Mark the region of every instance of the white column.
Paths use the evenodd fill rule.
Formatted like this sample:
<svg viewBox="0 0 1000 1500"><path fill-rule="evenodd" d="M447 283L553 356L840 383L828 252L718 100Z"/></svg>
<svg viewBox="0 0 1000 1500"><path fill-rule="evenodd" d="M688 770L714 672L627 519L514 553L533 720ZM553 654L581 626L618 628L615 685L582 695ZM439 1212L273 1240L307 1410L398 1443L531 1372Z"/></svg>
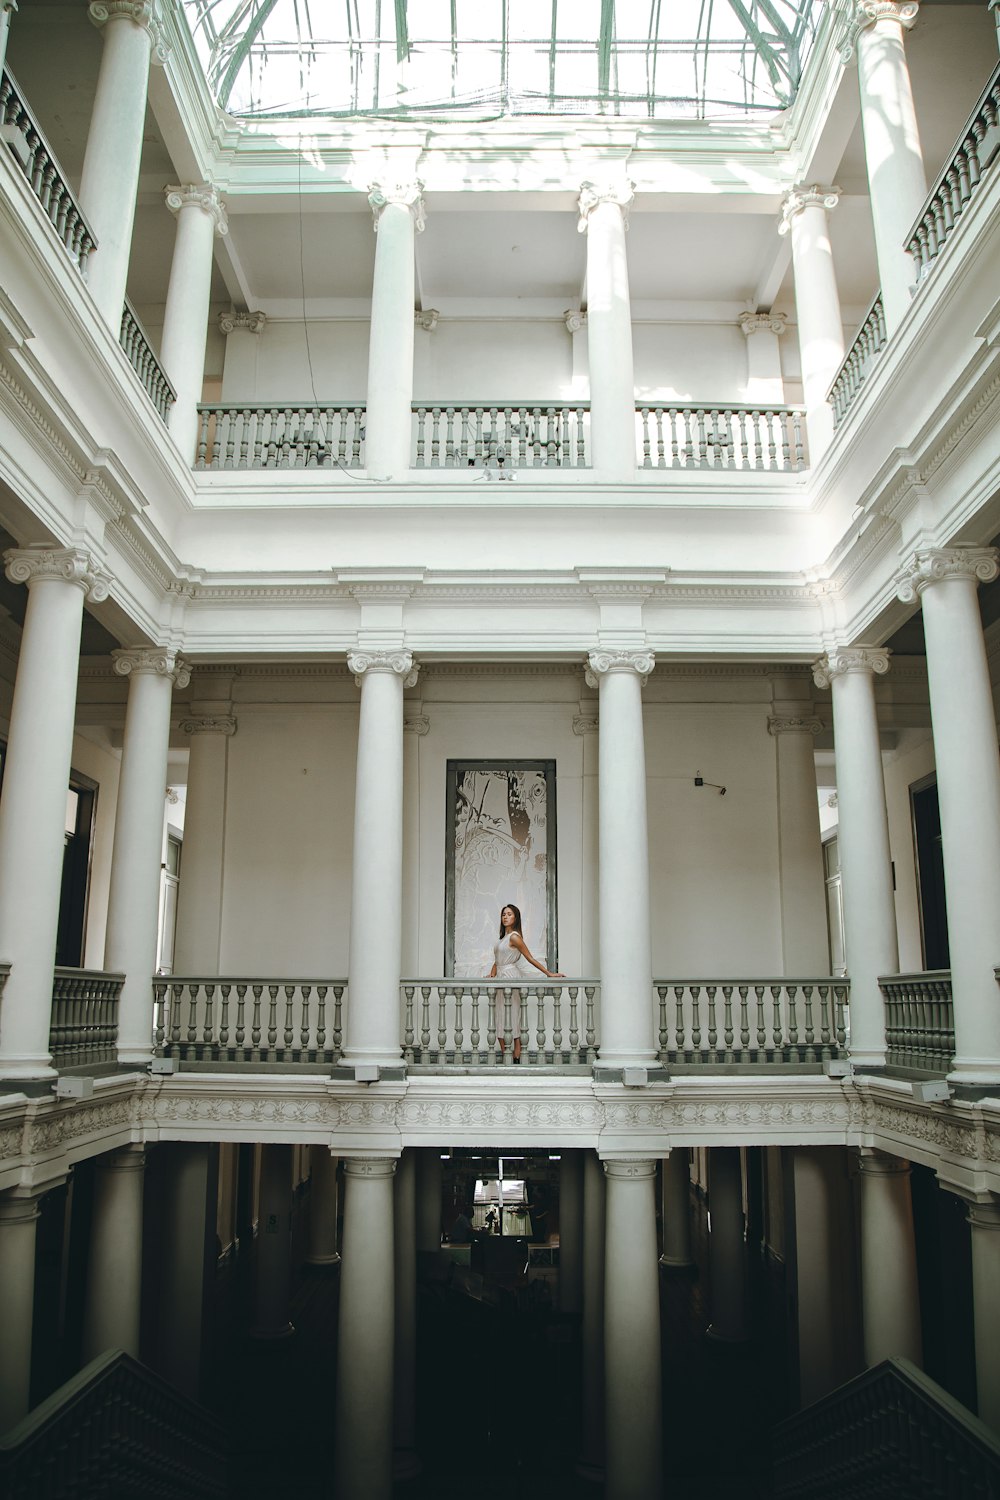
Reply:
<svg viewBox="0 0 1000 1500"><path fill-rule="evenodd" d="M117 338L121 323L128 272L146 112L148 78L151 55L162 64L169 54L151 0L93 0L87 11L92 22L104 29L102 57L80 184L80 204L98 243L88 263L88 282L100 312Z"/></svg>
<svg viewBox="0 0 1000 1500"><path fill-rule="evenodd" d="M922 608L941 825L956 1038L954 1081L994 1084L1000 1077L1000 1005L993 970L1000 961L1000 762L990 674L977 597L978 584L998 577L997 549L960 547L917 551L898 581L898 593L905 603L919 596Z"/></svg>
<svg viewBox="0 0 1000 1500"><path fill-rule="evenodd" d="M779 866L783 967L785 975L806 977L827 974L830 965L825 882L813 740L823 727L813 714L777 712L768 718L768 732L776 739Z"/></svg>
<svg viewBox="0 0 1000 1500"><path fill-rule="evenodd" d="M709 1338L728 1343L744 1342L749 1336L747 1312L746 1260L740 1152L736 1147L713 1147L710 1154L709 1179L709 1205L711 1222L709 1240L709 1271L711 1323L707 1331Z"/></svg>
<svg viewBox="0 0 1000 1500"><path fill-rule="evenodd" d="M988 1201L969 1203L968 1217L971 1228L971 1245L973 1296L973 1309L977 1387L977 1411L980 1418L996 1431L1000 1432L1000 1360L997 1356L997 1334L1000 1329L1000 1205L992 1194Z"/></svg>
<svg viewBox="0 0 1000 1500"><path fill-rule="evenodd" d="M786 315L761 312L745 312L737 319L746 339L747 357L746 401L752 405L771 407L784 404L784 386L781 365L779 340L786 328Z"/></svg>
<svg viewBox="0 0 1000 1500"><path fill-rule="evenodd" d="M580 193L578 230L586 234L587 328L591 414L591 460L595 477L609 480L632 481L637 468L635 394L629 284L625 238L628 208L634 196L632 182L623 180L616 183L583 182Z"/></svg>
<svg viewBox="0 0 1000 1500"><path fill-rule="evenodd" d="M237 732L237 719L229 714L192 716L182 720L179 727L189 740L189 754L183 854L183 876L178 891L174 968L175 973L214 975L219 972L223 894L223 866L229 739Z"/></svg>
<svg viewBox="0 0 1000 1500"><path fill-rule="evenodd" d="M655 663L651 651L597 651L588 656L587 684L599 687L599 790L601 1017L601 1063L614 1066L650 1062L655 1057L645 759L641 690Z"/></svg>
<svg viewBox="0 0 1000 1500"><path fill-rule="evenodd" d="M339 1311L337 1368L342 1374L336 1385L333 1455L336 1493L352 1500L390 1500L392 1491L394 1363L394 1270L393 1181L396 1161L388 1157L345 1160L345 1207Z"/></svg>
<svg viewBox="0 0 1000 1500"><path fill-rule="evenodd" d="M891 337L909 305L914 275L914 266L904 246L926 196L927 185L904 45L904 30L912 28L918 14L918 0L857 0L854 20L865 153L875 241L886 327Z"/></svg>
<svg viewBox="0 0 1000 1500"><path fill-rule="evenodd" d="M360 1062L397 1063L401 1052L399 990L402 925L403 749L403 690L415 683L418 671L408 651L352 651L347 663L361 689L356 780L348 996L344 1060L349 1064Z"/></svg>
<svg viewBox="0 0 1000 1500"><path fill-rule="evenodd" d="M219 314L218 329L226 338L223 384L224 400L228 402L244 401L255 402L257 395L257 372L260 338L266 325L266 314L261 310L249 311L230 310Z"/></svg>
<svg viewBox="0 0 1000 1500"><path fill-rule="evenodd" d="M662 1229L662 1252L660 1260L663 1266L676 1269L688 1269L695 1265L692 1251L689 1152L686 1148L675 1148L662 1161L661 1209Z"/></svg>
<svg viewBox="0 0 1000 1500"><path fill-rule="evenodd" d="M842 316L829 235L828 213L838 205L840 189L815 185L795 187L784 200L778 233L791 235L793 270L804 401L806 410L811 462L815 463L833 436L833 412L826 398L845 356Z"/></svg>
<svg viewBox="0 0 1000 1500"><path fill-rule="evenodd" d="M415 234L423 230L425 221L420 181L402 183L372 183L367 197L373 211L377 237L373 284L366 413L365 462L368 476L380 480L405 480L410 463L414 341L415 271Z"/></svg>
<svg viewBox="0 0 1000 1500"><path fill-rule="evenodd" d="M325 1145L314 1145L310 1150L309 1236L305 1262L312 1265L338 1265L341 1258L337 1248L339 1194L337 1178L338 1159Z"/></svg>
<svg viewBox="0 0 1000 1500"><path fill-rule="evenodd" d="M18 9L17 0L0 0L0 71L4 67L5 63L7 44L12 16Z"/></svg>
<svg viewBox="0 0 1000 1500"><path fill-rule="evenodd" d="M187 684L191 673L170 648L154 647L112 651L115 672L130 678L114 835L104 960L108 971L126 974L119 1005L118 1056L121 1063L145 1066L152 1052L152 1011L151 984L156 965L161 861L172 689Z"/></svg>
<svg viewBox="0 0 1000 1500"><path fill-rule="evenodd" d="M581 1452L576 1468L579 1476L593 1483L604 1483L604 1341L606 1194L604 1168L595 1152L586 1150L583 1154L584 1164L583 1207L583 1293L581 1339L582 1367L581 1373L582 1397Z"/></svg>
<svg viewBox="0 0 1000 1500"><path fill-rule="evenodd" d="M0 1435L23 1418L29 1409L31 1364L36 1226L40 1211L38 1198L14 1189L0 1193L0 1326L4 1330L0 1342Z"/></svg>
<svg viewBox="0 0 1000 1500"><path fill-rule="evenodd" d="M410 1479L420 1472L422 1466L416 1450L416 1350L417 1328L416 1292L416 1151L412 1148L403 1152L397 1167L394 1185L394 1280L395 1302L394 1351L394 1442L393 1477L396 1482Z"/></svg>
<svg viewBox="0 0 1000 1500"><path fill-rule="evenodd" d="M253 1309L250 1337L262 1341L283 1340L295 1333L290 1318L292 1146L266 1143L261 1148L258 1231L255 1247Z"/></svg>
<svg viewBox="0 0 1000 1500"><path fill-rule="evenodd" d="M29 593L14 690L0 810L0 956L12 965L0 1011L0 1077L39 1080L54 1076L48 1047L53 976L64 855L66 806L72 754L83 604L85 598L95 602L107 598L109 581L86 550L38 547L6 552L6 575L10 581L28 583Z"/></svg>
<svg viewBox="0 0 1000 1500"><path fill-rule="evenodd" d="M649 1500L662 1494L662 1466L661 1355L658 1264L655 1219L656 1163L651 1160L624 1159L605 1161L606 1189L605 1368L605 1400L606 1500Z"/></svg>
<svg viewBox="0 0 1000 1500"><path fill-rule="evenodd" d="M559 1312L576 1316L581 1312L583 1289L583 1164L581 1151L562 1151L560 1164L559 1187Z"/></svg>
<svg viewBox="0 0 1000 1500"><path fill-rule="evenodd" d="M207 182L166 188L166 207L176 215L176 233L167 292L159 361L177 396L168 416L168 427L186 461L195 462L198 422L197 408L203 389L215 235L228 234L228 219L215 185Z"/></svg>
<svg viewBox="0 0 1000 1500"><path fill-rule="evenodd" d="M993 13L996 25L998 46L1000 43L1000 0L989 0L988 6L989 10Z"/></svg>
<svg viewBox="0 0 1000 1500"><path fill-rule="evenodd" d="M884 1005L877 978L898 971L898 947L887 815L873 676L888 671L890 651L857 647L831 651L814 664L814 679L818 688L832 687L839 822L838 842L841 867L847 968L851 983L850 1004L850 1052L856 1066L881 1067L885 1062Z"/></svg>
<svg viewBox="0 0 1000 1500"><path fill-rule="evenodd" d="M132 1145L98 1158L96 1165L84 1322L82 1356L84 1364L109 1349L121 1349L138 1360L142 1277L143 1183L146 1150L140 1145Z"/></svg>
<svg viewBox="0 0 1000 1500"><path fill-rule="evenodd" d="M869 1368L890 1357L902 1355L920 1367L923 1359L910 1181L909 1162L865 1147L860 1152L861 1180L861 1270L865 1362Z"/></svg>

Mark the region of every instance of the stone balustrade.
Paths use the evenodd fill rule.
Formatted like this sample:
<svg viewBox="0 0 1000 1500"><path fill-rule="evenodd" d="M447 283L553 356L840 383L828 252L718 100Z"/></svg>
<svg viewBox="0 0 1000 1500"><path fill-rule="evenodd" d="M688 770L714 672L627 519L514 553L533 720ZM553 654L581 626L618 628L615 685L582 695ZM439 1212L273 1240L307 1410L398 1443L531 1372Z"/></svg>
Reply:
<svg viewBox="0 0 1000 1500"><path fill-rule="evenodd" d="M120 332L120 342L123 349L151 401L161 418L166 421L171 407L176 399L174 390L161 367L131 303L126 298L123 308Z"/></svg>
<svg viewBox="0 0 1000 1500"><path fill-rule="evenodd" d="M403 1057L408 1065L495 1067L513 1067L513 1042L520 1036L522 1066L565 1068L589 1067L597 1058L599 1045L599 981L590 979L552 980L525 983L514 987L495 980L430 979L402 981ZM515 1002L520 999L520 1031L514 1030Z"/></svg>
<svg viewBox="0 0 1000 1500"><path fill-rule="evenodd" d="M0 137L20 164L33 192L63 245L82 275L86 277L89 256L96 247L96 239L73 194L55 155L29 110L12 74L4 67L0 80Z"/></svg>
<svg viewBox="0 0 1000 1500"><path fill-rule="evenodd" d="M417 468L581 468L589 466L589 404L516 403L512 404L437 403L412 405L415 421L413 465Z"/></svg>
<svg viewBox="0 0 1000 1500"><path fill-rule="evenodd" d="M805 425L804 408L643 404L637 406L640 452L637 459L643 469L690 468L798 472L806 466Z"/></svg>
<svg viewBox="0 0 1000 1500"><path fill-rule="evenodd" d="M54 970L49 1043L53 1064L59 1071L86 1070L117 1065L117 1052L119 999L125 978L124 974L93 971L69 967L58 967Z"/></svg>
<svg viewBox="0 0 1000 1500"><path fill-rule="evenodd" d="M357 469L364 467L365 408L364 403L344 405L235 404L200 405L195 468L199 470L294 469L330 468Z"/></svg>
<svg viewBox="0 0 1000 1500"><path fill-rule="evenodd" d="M659 1004L659 1058L664 1065L674 1071L721 1066L748 1065L754 1070L790 1067L819 1069L824 1062L847 1056L847 1020L849 980L829 977L809 978L695 980L659 979L653 981Z"/></svg>
<svg viewBox="0 0 1000 1500"><path fill-rule="evenodd" d="M863 384L870 374L873 365L887 343L887 334L882 296L878 291L865 315L830 390L828 400L833 410L834 429L838 427L846 415Z"/></svg>
<svg viewBox="0 0 1000 1500"><path fill-rule="evenodd" d="M156 977L153 982L155 1054L184 1065L256 1065L277 1068L326 1070L341 1058L343 1032L343 1002L347 987L346 979L269 979L226 977Z"/></svg>
<svg viewBox="0 0 1000 1500"><path fill-rule="evenodd" d="M952 1066L955 1049L955 1035L951 977L949 969L881 977L878 982L884 998L887 1063L891 1068L924 1074L947 1074Z"/></svg>

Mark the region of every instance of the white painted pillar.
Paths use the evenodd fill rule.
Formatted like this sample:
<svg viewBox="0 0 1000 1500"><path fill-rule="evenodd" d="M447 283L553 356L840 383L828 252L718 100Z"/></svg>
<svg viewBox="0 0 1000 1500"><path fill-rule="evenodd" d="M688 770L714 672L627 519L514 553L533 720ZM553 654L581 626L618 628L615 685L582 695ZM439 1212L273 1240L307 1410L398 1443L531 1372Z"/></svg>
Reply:
<svg viewBox="0 0 1000 1500"><path fill-rule="evenodd" d="M814 737L823 729L820 720L812 714L777 712L768 718L768 731L776 739L779 867L783 968L785 975L805 977L827 974L830 965L825 880L814 753Z"/></svg>
<svg viewBox="0 0 1000 1500"><path fill-rule="evenodd" d="M117 338L121 324L129 263L144 132L150 59L163 63L170 54L154 12L154 0L93 0L87 11L92 23L104 29L102 57L80 184L80 205L95 235L97 246L89 260L87 280L102 316Z"/></svg>
<svg viewBox="0 0 1000 1500"><path fill-rule="evenodd" d="M695 1265L692 1249L689 1152L687 1148L674 1148L662 1161L661 1205L662 1243L661 1265L669 1268L687 1269Z"/></svg>
<svg viewBox="0 0 1000 1500"><path fill-rule="evenodd" d="M0 1076L10 1079L41 1079L54 1077L49 1050L50 1014L65 840L65 817L73 742L83 601L106 599L110 582L87 551L42 546L5 553L6 575L11 582L27 583L29 590L11 711L0 811L0 956L12 965L0 1010Z"/></svg>
<svg viewBox="0 0 1000 1500"><path fill-rule="evenodd" d="M84 1364L109 1349L120 1349L138 1360L139 1351L143 1239L143 1184L146 1150L140 1145L131 1145L98 1158L96 1165L83 1335L82 1357Z"/></svg>
<svg viewBox="0 0 1000 1500"><path fill-rule="evenodd" d="M250 1337L260 1341L274 1341L290 1337L295 1332L290 1317L292 1155L291 1145L266 1143L261 1146L258 1231L255 1247L253 1309Z"/></svg>
<svg viewBox="0 0 1000 1500"><path fill-rule="evenodd" d="M4 68L5 63L7 44L12 16L18 9L17 0L0 0L0 70Z"/></svg>
<svg viewBox="0 0 1000 1500"><path fill-rule="evenodd" d="M905 245L928 190L904 44L904 31L912 28L918 13L918 0L857 0L854 20L861 105L861 116L875 241L887 333L891 337L909 305L915 272Z"/></svg>
<svg viewBox="0 0 1000 1500"><path fill-rule="evenodd" d="M219 973L223 896L223 864L228 772L229 740L237 731L237 719L230 714L198 715L183 719L179 727L189 741L189 755L183 853L183 878L179 884L174 963L175 973L210 975Z"/></svg>
<svg viewBox="0 0 1000 1500"><path fill-rule="evenodd" d="M152 979L156 966L161 862L172 688L186 686L191 673L170 648L154 647L112 651L115 672L130 677L114 836L105 947L105 968L126 974L119 1005L118 1062L144 1067L152 1055Z"/></svg>
<svg viewBox="0 0 1000 1500"><path fill-rule="evenodd" d="M604 1339L606 1200L604 1167L594 1151L584 1151L583 1156L584 1173L583 1190L583 1287L581 1341L582 1365L582 1403L581 1450L576 1469L579 1476L595 1484L604 1483Z"/></svg>
<svg viewBox="0 0 1000 1500"><path fill-rule="evenodd" d="M922 1366L922 1344L911 1194L910 1162L864 1147L860 1153L861 1179L861 1274L865 1364L870 1368L889 1357L901 1355Z"/></svg>
<svg viewBox="0 0 1000 1500"><path fill-rule="evenodd" d="M707 1331L709 1338L728 1343L745 1342L749 1337L747 1306L747 1274L740 1152L736 1147L713 1147L710 1154L709 1175L709 1208L710 1212L709 1269L711 1323Z"/></svg>
<svg viewBox="0 0 1000 1500"><path fill-rule="evenodd" d="M339 1311L337 1367L343 1377L337 1380L333 1452L336 1493L346 1500L390 1500L393 1482L394 1284L393 1179L396 1163L392 1158L350 1158L345 1161L345 1207Z"/></svg>
<svg viewBox="0 0 1000 1500"><path fill-rule="evenodd" d="M605 1368L605 1404L606 1500L652 1500L662 1494L661 1352L658 1266L655 1215L656 1162L631 1158L605 1161L606 1189Z"/></svg>
<svg viewBox="0 0 1000 1500"><path fill-rule="evenodd" d="M561 1155L559 1181L559 1280L558 1284L559 1312L577 1316L581 1310L583 1293L584 1219L583 1192L583 1154L577 1150L564 1151Z"/></svg>
<svg viewBox="0 0 1000 1500"><path fill-rule="evenodd" d="M405 480L410 464L414 342L415 270L415 234L423 230L425 219L420 181L400 183L372 183L367 197L372 208L377 238L373 284L366 411L365 464L368 477L381 480Z"/></svg>
<svg viewBox="0 0 1000 1500"><path fill-rule="evenodd" d="M795 187L784 200L778 233L791 235L797 323L811 463L815 464L833 436L833 413L826 397L845 357L842 316L829 235L828 214L837 206L841 190L815 185Z"/></svg>
<svg viewBox="0 0 1000 1500"><path fill-rule="evenodd" d="M401 1052L399 993L402 924L403 750L403 690L415 683L418 671L409 651L356 651L349 654L348 665L361 689L356 780L348 995L344 1055L345 1063L371 1062L389 1065L398 1062Z"/></svg>
<svg viewBox="0 0 1000 1500"><path fill-rule="evenodd" d="M819 688L832 687L839 821L838 840L842 882L847 969L850 979L850 1052L856 1067L882 1067L885 1063L885 1026L883 998L877 982L880 976L898 972L898 948L888 824L873 676L888 671L890 651L857 647L830 651L814 664L814 680Z"/></svg>
<svg viewBox="0 0 1000 1500"><path fill-rule="evenodd" d="M646 780L641 690L655 663L652 652L597 650L588 656L587 683L599 688L599 790L601 1018L601 1064L651 1063L656 1055L653 1008Z"/></svg>
<svg viewBox="0 0 1000 1500"><path fill-rule="evenodd" d="M166 423L185 460L193 464L196 453L198 422L197 407L202 398L215 236L229 233L226 211L215 185L207 182L166 188L166 206L176 217L176 232L166 299L159 361L177 396Z"/></svg>
<svg viewBox="0 0 1000 1500"><path fill-rule="evenodd" d="M1000 1208L996 1196L991 1195L988 1201L969 1203L968 1217L971 1228L971 1245L973 1296L973 1309L977 1387L977 1411L980 1418L996 1431L1000 1433L1000 1360L997 1356L997 1333L1000 1328Z"/></svg>
<svg viewBox="0 0 1000 1500"><path fill-rule="evenodd" d="M4 1329L0 1342L0 1435L22 1419L29 1411L32 1340L36 1226L40 1211L38 1198L14 1189L0 1193L0 1328Z"/></svg>
<svg viewBox="0 0 1000 1500"><path fill-rule="evenodd" d="M738 323L746 339L747 365L746 402L755 406L772 407L784 404L784 385L781 366L779 340L786 328L786 316L780 313L744 312L739 316Z"/></svg>
<svg viewBox="0 0 1000 1500"><path fill-rule="evenodd" d="M416 1151L412 1148L403 1152L397 1166L394 1184L394 1279L395 1301L394 1350L394 1437L393 1478L397 1482L412 1478L421 1471L422 1466L416 1450L417 1417L416 1410L416 1352L417 1330L416 1289Z"/></svg>
<svg viewBox="0 0 1000 1500"><path fill-rule="evenodd" d="M337 1176L338 1160L325 1145L314 1145L310 1149L309 1234L306 1263L313 1265L338 1265L341 1258L337 1248L339 1195Z"/></svg>
<svg viewBox="0 0 1000 1500"><path fill-rule="evenodd" d="M634 196L632 182L623 180L613 183L583 182L579 197L579 231L587 235L587 330L591 415L591 460L595 478L615 481L631 481L637 469L635 391L628 268L625 239L628 209Z"/></svg>
<svg viewBox="0 0 1000 1500"><path fill-rule="evenodd" d="M956 1038L953 1081L992 1084L1000 1080L1000 1006L993 968L1000 962L1000 762L990 674L977 596L978 584L997 578L999 554L995 548L959 548L918 550L898 580L898 594L906 602L919 597L922 608L941 825Z"/></svg>

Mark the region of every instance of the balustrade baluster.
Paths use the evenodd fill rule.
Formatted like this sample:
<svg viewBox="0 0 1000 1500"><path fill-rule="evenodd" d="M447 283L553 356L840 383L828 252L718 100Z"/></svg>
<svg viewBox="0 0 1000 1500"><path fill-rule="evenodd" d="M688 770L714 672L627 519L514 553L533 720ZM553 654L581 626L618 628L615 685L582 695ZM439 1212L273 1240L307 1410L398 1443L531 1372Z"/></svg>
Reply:
<svg viewBox="0 0 1000 1500"><path fill-rule="evenodd" d="M586 1002L586 1034L587 1060L588 1064L592 1064L596 1059L596 1033L594 1007L596 991L596 986L585 985L584 990Z"/></svg>
<svg viewBox="0 0 1000 1500"><path fill-rule="evenodd" d="M442 985L435 986L438 1004L438 1020L437 1043L438 1043L436 1061L445 1061L447 1038L447 1018L446 1014L447 992L446 987Z"/></svg>
<svg viewBox="0 0 1000 1500"><path fill-rule="evenodd" d="M326 1000L329 989L328 985L317 985L317 1012L316 1041L317 1061L326 1051Z"/></svg>
<svg viewBox="0 0 1000 1500"><path fill-rule="evenodd" d="M520 1029L518 1035L521 1042L521 1048L522 1064L527 1064L529 1060L530 1032L530 1008L531 1000L534 999L536 1004L536 1021L537 1019L537 1009L541 1002L541 997L538 991L529 990L521 990L522 1001L520 1013Z"/></svg>
<svg viewBox="0 0 1000 1500"><path fill-rule="evenodd" d="M675 1035L674 1046L676 1059L679 1060L687 1055L686 1036L686 1027L684 1007L685 986L675 986Z"/></svg>
<svg viewBox="0 0 1000 1500"><path fill-rule="evenodd" d="M701 1047L701 1035L700 1012L699 1006L701 986L692 984L689 988L691 1000L691 1044L693 1053L699 1052Z"/></svg>
<svg viewBox="0 0 1000 1500"><path fill-rule="evenodd" d="M440 467L440 432L441 410L438 406L431 409L431 451L430 466L435 467Z"/></svg>
<svg viewBox="0 0 1000 1500"><path fill-rule="evenodd" d="M429 1053L430 1045L430 1002L431 986L421 986L422 1004L421 1027L421 1043L422 1059L426 1059Z"/></svg>
<svg viewBox="0 0 1000 1500"><path fill-rule="evenodd" d="M672 444L672 466L690 466L694 461L694 443L691 425L692 414L689 410L671 410ZM679 421L683 446L679 447L677 427Z"/></svg>
<svg viewBox="0 0 1000 1500"><path fill-rule="evenodd" d="M462 1061L464 1057L464 1030L462 1012L462 1006L464 995L464 986L459 986L454 990L455 1008L454 1051L454 1059L456 1063Z"/></svg>
<svg viewBox="0 0 1000 1500"><path fill-rule="evenodd" d="M165 1039L165 1007L167 986L163 981L154 980L154 1048L156 1055L162 1056Z"/></svg>
<svg viewBox="0 0 1000 1500"><path fill-rule="evenodd" d="M277 1004L278 986L270 984L267 986L269 999L268 1012L267 1041L267 1048L269 1055L273 1053L276 1047L277 1037Z"/></svg>
<svg viewBox="0 0 1000 1500"><path fill-rule="evenodd" d="M425 467L426 445L426 439L425 435L427 411L425 407L421 406L417 408L417 424L416 447L414 467L419 468Z"/></svg>
<svg viewBox="0 0 1000 1500"><path fill-rule="evenodd" d="M750 1028L748 1004L748 998L749 986L741 983L738 987L740 999L740 1042L742 1055L748 1053L750 1042Z"/></svg>
<svg viewBox="0 0 1000 1500"><path fill-rule="evenodd" d="M577 467L586 467L585 431L585 413L581 407L577 412Z"/></svg>
<svg viewBox="0 0 1000 1500"><path fill-rule="evenodd" d="M580 1044L578 1003L579 985L569 985L568 990L570 1009L569 1030L570 1052L570 1062L576 1065L580 1060Z"/></svg>
<svg viewBox="0 0 1000 1500"><path fill-rule="evenodd" d="M220 1007L220 1019L217 1056L228 1056L229 1028L229 1003L232 986L229 982L221 982L220 987L221 1002Z"/></svg>
<svg viewBox="0 0 1000 1500"><path fill-rule="evenodd" d="M660 1061L666 1061L668 1036L667 1003L668 987L659 985L657 991L659 1006L659 1021L658 1032Z"/></svg>
<svg viewBox="0 0 1000 1500"><path fill-rule="evenodd" d="M815 1037L815 1032L813 1014L813 999L814 987L810 985L803 985L803 997L805 1010L804 1029L805 1045L806 1049L805 1060L809 1062L816 1062Z"/></svg>
<svg viewBox="0 0 1000 1500"><path fill-rule="evenodd" d="M253 1002L253 1010L251 1026L251 1056L253 1061L260 1061L261 1019L261 999L264 986L260 984L252 984Z"/></svg>
<svg viewBox="0 0 1000 1500"><path fill-rule="evenodd" d="M300 1059L312 1061L312 1055L309 1015L310 998L312 986L304 983L301 987L301 1005L299 1031L300 1044L299 1049Z"/></svg>
<svg viewBox="0 0 1000 1500"><path fill-rule="evenodd" d="M471 1062L478 1065L481 1061L480 1054L480 1041L481 1033L480 1029L479 1010L480 990L479 986L472 986L470 990L471 1003L470 1036Z"/></svg>
<svg viewBox="0 0 1000 1500"><path fill-rule="evenodd" d="M474 411L475 422L474 435L474 455L475 465L480 466L484 461L483 418L483 408L476 407Z"/></svg>
<svg viewBox="0 0 1000 1500"><path fill-rule="evenodd" d="M781 1049L783 1044L783 1030L781 1006L782 990L782 985L771 985L770 989L772 1000L773 1022L772 1046L776 1055Z"/></svg>
<svg viewBox="0 0 1000 1500"><path fill-rule="evenodd" d="M642 438L642 467L648 469L652 467L650 430L650 421L651 413L649 407L640 407L640 411Z"/></svg>
<svg viewBox="0 0 1000 1500"><path fill-rule="evenodd" d="M797 1003L796 999L798 987L794 985L785 986L786 991L788 1008L787 1021L787 1045L793 1055L798 1056L798 1034Z"/></svg>
<svg viewBox="0 0 1000 1500"><path fill-rule="evenodd" d="M408 1064L414 1064L414 1032L413 1027L414 997L415 985L403 985L404 999L404 1018L403 1045L404 1061Z"/></svg>
<svg viewBox="0 0 1000 1500"><path fill-rule="evenodd" d="M846 1047L846 1020L845 1011L847 995L847 989L845 985L834 985L834 992L836 1007L836 1036L838 1048Z"/></svg>
<svg viewBox="0 0 1000 1500"><path fill-rule="evenodd" d="M733 985L722 985L724 1000L724 1027L725 1061L730 1063L733 1059L733 1051L734 1037L732 1003Z"/></svg>
<svg viewBox="0 0 1000 1500"><path fill-rule="evenodd" d="M717 986L711 985L705 987L708 1007L708 1042L710 1054L714 1060L718 1060L717 1045L718 1036L715 1001Z"/></svg>
<svg viewBox="0 0 1000 1500"><path fill-rule="evenodd" d="M246 1055L245 1042L246 1035L245 1016L245 1000L248 983L237 982L236 986L237 994L237 1014L235 1034L236 1052L237 1061L243 1061Z"/></svg>
<svg viewBox="0 0 1000 1500"><path fill-rule="evenodd" d="M187 1046L185 1055L188 1060L194 1060L197 1055L196 1047L197 1035L197 1004L199 987L197 983L190 983L188 987L189 1005L187 1031Z"/></svg>
<svg viewBox="0 0 1000 1500"><path fill-rule="evenodd" d="M182 1005L183 987L179 984L172 984L169 988L170 997L169 1012L169 1026L171 1055L176 1059L180 1059L180 1049L182 1025L181 1009Z"/></svg>
<svg viewBox="0 0 1000 1500"><path fill-rule="evenodd" d="M553 1017L552 1042L553 1060L557 1062L562 1060L563 1029L562 1022L562 1004L563 992L561 984L544 992L553 998ZM546 1051L545 1030L542 1024L541 1007L540 1008L538 1045L539 1059L543 1059Z"/></svg>
<svg viewBox="0 0 1000 1500"><path fill-rule="evenodd" d="M497 1065L497 1045L498 1039L496 1027L496 1010L495 999L497 991L492 986L486 989L487 1009L487 1054L490 1065Z"/></svg>
<svg viewBox="0 0 1000 1500"><path fill-rule="evenodd" d="M454 439L455 408L450 406L445 408L445 467L456 467L456 457Z"/></svg>
<svg viewBox="0 0 1000 1500"><path fill-rule="evenodd" d="M512 1004L512 989L508 987L503 987L503 1061L505 1066L511 1066L513 1062Z"/></svg>
<svg viewBox="0 0 1000 1500"><path fill-rule="evenodd" d="M821 1060L828 1060L831 1054L832 1026L832 1017L830 1011L830 986L820 984L818 988L820 1007L820 1034Z"/></svg>
<svg viewBox="0 0 1000 1500"><path fill-rule="evenodd" d="M766 1056L766 1043L767 1035L764 1014L764 987L760 985L755 985L754 990L757 1002L757 1024L756 1028L757 1044L757 1060L763 1060Z"/></svg>
<svg viewBox="0 0 1000 1500"><path fill-rule="evenodd" d="M335 1058L339 1058L342 1053L343 1028L342 1023L342 1012L344 989L344 985L334 985L333 1049Z"/></svg>
<svg viewBox="0 0 1000 1500"><path fill-rule="evenodd" d="M285 1020L283 1036L285 1056L291 1051L294 1040L294 1022L293 1003L297 987L293 984L285 984L284 989L286 1002L285 1007Z"/></svg>
<svg viewBox="0 0 1000 1500"><path fill-rule="evenodd" d="M214 983L207 983L204 988L205 1002L205 1010L202 1029L202 1044L201 1055L211 1057L214 1040L214 996L216 987Z"/></svg>
<svg viewBox="0 0 1000 1500"><path fill-rule="evenodd" d="M542 463L541 418L541 408L534 408L534 422L532 430L532 467L540 467Z"/></svg>

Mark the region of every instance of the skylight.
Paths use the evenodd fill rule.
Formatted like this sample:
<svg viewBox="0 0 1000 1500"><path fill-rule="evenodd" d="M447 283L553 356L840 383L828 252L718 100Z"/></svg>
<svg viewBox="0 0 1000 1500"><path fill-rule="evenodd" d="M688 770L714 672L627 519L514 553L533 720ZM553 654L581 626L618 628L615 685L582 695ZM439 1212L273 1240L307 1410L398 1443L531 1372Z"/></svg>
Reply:
<svg viewBox="0 0 1000 1500"><path fill-rule="evenodd" d="M221 106L240 117L353 116L502 118L506 116L559 114L661 119L753 116L784 109L793 102L824 0L342 0L181 0L213 93Z"/></svg>

